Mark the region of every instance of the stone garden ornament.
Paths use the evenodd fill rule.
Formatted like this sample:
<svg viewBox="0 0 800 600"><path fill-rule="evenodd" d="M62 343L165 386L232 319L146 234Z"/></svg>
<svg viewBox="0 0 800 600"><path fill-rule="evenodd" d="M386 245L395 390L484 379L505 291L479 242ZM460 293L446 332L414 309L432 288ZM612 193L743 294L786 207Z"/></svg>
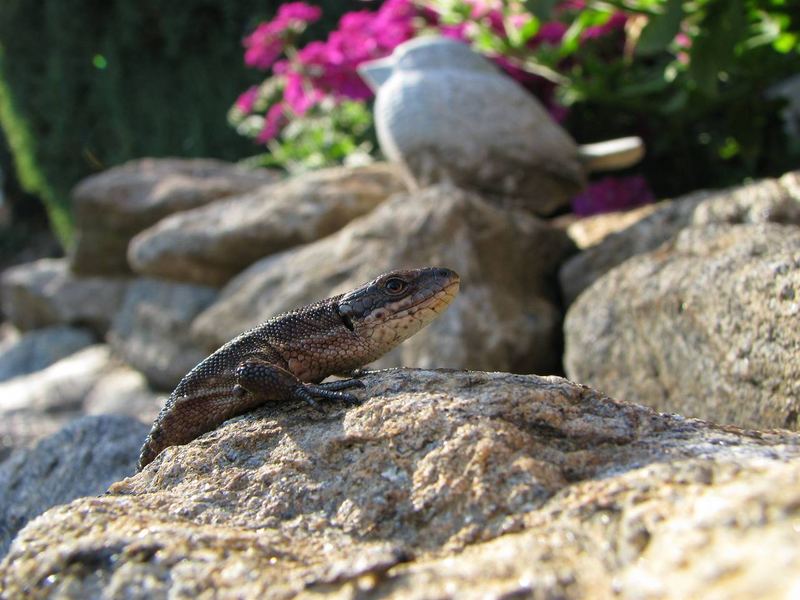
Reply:
<svg viewBox="0 0 800 600"><path fill-rule="evenodd" d="M554 121L536 98L483 57L461 42L446 38L428 36L414 39L399 45L391 56L366 63L359 67L359 73L376 93L375 120L379 144L388 159L401 165L414 184L421 186L447 181L459 186L509 198L523 199L529 209L540 214L548 214L568 203L570 198L583 188L587 171L596 165L599 169L618 168L637 162L643 153L641 139L628 138L581 147Z"/></svg>

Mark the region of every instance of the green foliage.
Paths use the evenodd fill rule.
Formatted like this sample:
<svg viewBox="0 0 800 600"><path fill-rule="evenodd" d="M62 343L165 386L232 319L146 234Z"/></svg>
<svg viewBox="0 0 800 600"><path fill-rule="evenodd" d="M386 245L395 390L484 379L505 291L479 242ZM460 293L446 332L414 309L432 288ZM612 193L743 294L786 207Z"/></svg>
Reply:
<svg viewBox="0 0 800 600"><path fill-rule="evenodd" d="M138 156L209 156L235 160L252 152L253 146L230 129L224 116L240 90L256 79L242 64L240 40L260 19L270 17L280 3L276 0L193 0L173 3L166 0L4 0L0 14L0 123L11 147L20 182L45 202L54 229L65 243L70 236L69 191L78 180L93 172ZM317 34L333 26L341 13L357 3L324 0L326 21L316 24Z"/></svg>
<svg viewBox="0 0 800 600"><path fill-rule="evenodd" d="M370 106L362 102L348 101L338 103L328 100L311 109L302 119L294 120L285 128L280 136L266 143L270 152L249 158L247 163L256 166L284 168L293 173L346 163L351 164L371 161L371 155L377 152L377 145ZM238 129L246 126L247 119Z"/></svg>

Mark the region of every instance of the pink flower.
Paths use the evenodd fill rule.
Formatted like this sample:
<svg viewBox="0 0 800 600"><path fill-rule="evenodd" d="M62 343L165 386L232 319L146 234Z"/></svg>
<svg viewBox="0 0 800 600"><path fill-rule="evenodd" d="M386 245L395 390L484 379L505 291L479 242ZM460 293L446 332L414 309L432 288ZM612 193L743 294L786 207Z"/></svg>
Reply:
<svg viewBox="0 0 800 600"><path fill-rule="evenodd" d="M252 86L240 95L235 102L235 108L245 114L249 114L253 109L255 103L258 97L258 92L259 90L257 86Z"/></svg>
<svg viewBox="0 0 800 600"><path fill-rule="evenodd" d="M264 124L261 131L256 138L257 142L262 144L275 138L287 122L287 118L285 114L283 103L279 102L271 106L267 112L265 117Z"/></svg>
<svg viewBox="0 0 800 600"><path fill-rule="evenodd" d="M284 47L284 41L281 35L281 30L278 29L273 22L261 23L254 31L254 32L245 38L243 44L246 48L245 57L245 63L249 66L261 69L269 69L282 52Z"/></svg>
<svg viewBox="0 0 800 600"><path fill-rule="evenodd" d="M285 22L301 22L305 24L317 21L321 17L322 13L321 9L316 6L312 6L303 2L295 2L291 3L282 4L279 8L276 19Z"/></svg>
<svg viewBox="0 0 800 600"><path fill-rule="evenodd" d="M572 207L575 214L586 216L606 212L626 210L652 202L655 198L645 178L639 174L625 177L606 177L589 184L585 191L573 198Z"/></svg>
<svg viewBox="0 0 800 600"><path fill-rule="evenodd" d="M544 43L555 45L559 44L568 28L566 24L558 21L551 21L553 22L542 23L536 35L532 41L533 44Z"/></svg>

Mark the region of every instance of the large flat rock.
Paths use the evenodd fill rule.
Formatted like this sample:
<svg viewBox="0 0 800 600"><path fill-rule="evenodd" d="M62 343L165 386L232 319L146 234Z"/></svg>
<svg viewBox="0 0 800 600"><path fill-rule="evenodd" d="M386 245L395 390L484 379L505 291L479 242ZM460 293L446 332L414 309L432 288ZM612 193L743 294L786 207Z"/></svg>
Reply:
<svg viewBox="0 0 800 600"><path fill-rule="evenodd" d="M68 356L94 343L95 339L91 332L85 329L66 326L53 326L31 331L22 334L14 330L4 339L0 340L0 382L39 371Z"/></svg>
<svg viewBox="0 0 800 600"><path fill-rule="evenodd" d="M76 229L75 242L70 259L71 269L86 276L129 273L126 257L128 242L134 235L172 213L200 206L224 197L245 192L278 179L278 173L262 169L248 169L217 160L207 159L146 158L129 162L85 179L77 185L72 194L72 204Z"/></svg>
<svg viewBox="0 0 800 600"><path fill-rule="evenodd" d="M106 495L56 507L30 523L18 534L0 568L0 583L7 594L47 598L126 597L312 597L419 598L442 597L643 598L790 597L800 584L800 541L794 528L800 497L800 436L789 432L755 432L667 415L633 404L614 401L593 390L558 378L476 372L391 370L365 376L364 405L350 408L331 402L319 413L299 403L275 403L230 421L186 446L168 448L141 473L112 485Z"/></svg>
<svg viewBox="0 0 800 600"><path fill-rule="evenodd" d="M216 290L209 287L140 277L131 284L115 317L108 335L111 346L124 361L143 373L154 388L171 391L185 374L206 356L207 352L190 337L189 327L193 318L216 298Z"/></svg>
<svg viewBox="0 0 800 600"><path fill-rule="evenodd" d="M53 325L71 325L86 326L99 335L104 334L119 306L129 280L123 277L78 276L71 272L66 259L40 259L30 263L25 263L5 270L0 279L0 297L4 314L8 320L21 330L37 329Z"/></svg>
<svg viewBox="0 0 800 600"><path fill-rule="evenodd" d="M200 284L219 286L256 260L285 249L314 241L339 229L353 219L370 211L392 194L406 189L395 168L385 163L355 168L335 168L313 171L233 197L198 208L174 214L137 235L130 244L128 254L129 262L135 271L144 275Z"/></svg>
<svg viewBox="0 0 800 600"><path fill-rule="evenodd" d="M800 406L800 226L765 224L761 225L722 225L690 228L654 252L632 258L605 275L584 292L570 308L565 323L566 340L565 367L569 377L618 397L668 411L751 427L799 427Z"/></svg>
<svg viewBox="0 0 800 600"><path fill-rule="evenodd" d="M462 287L459 297L440 318L375 364L382 366L441 366L524 372L554 372L560 369L561 341L561 311L553 283L559 264L575 250L565 233L524 212L501 209L484 201L481 197L449 186L437 186L412 194L397 194L370 213L322 240L259 261L236 277L222 290L219 299L197 317L192 326L195 335L211 350L238 334L278 314L354 288L385 271L403 267L440 266L452 268L461 275Z"/></svg>
<svg viewBox="0 0 800 600"><path fill-rule="evenodd" d="M673 200L615 215L599 215L571 225L571 232L581 246L581 240L596 240L596 242L565 262L558 275L566 304L571 304L579 294L607 272L631 257L652 251L687 227L703 226L715 224L754 224L770 222L800 225L800 171L794 171L776 179L767 179L728 189L696 192ZM599 230L610 232L605 236Z"/></svg>

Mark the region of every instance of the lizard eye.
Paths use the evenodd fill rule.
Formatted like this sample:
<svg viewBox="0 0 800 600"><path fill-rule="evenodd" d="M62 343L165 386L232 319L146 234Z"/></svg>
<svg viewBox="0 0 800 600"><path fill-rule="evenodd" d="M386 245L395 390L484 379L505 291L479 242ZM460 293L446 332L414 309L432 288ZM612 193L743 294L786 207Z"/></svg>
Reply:
<svg viewBox="0 0 800 600"><path fill-rule="evenodd" d="M403 280L397 277L392 277L387 280L384 284L384 288L389 294L394 295L404 292L408 284Z"/></svg>

